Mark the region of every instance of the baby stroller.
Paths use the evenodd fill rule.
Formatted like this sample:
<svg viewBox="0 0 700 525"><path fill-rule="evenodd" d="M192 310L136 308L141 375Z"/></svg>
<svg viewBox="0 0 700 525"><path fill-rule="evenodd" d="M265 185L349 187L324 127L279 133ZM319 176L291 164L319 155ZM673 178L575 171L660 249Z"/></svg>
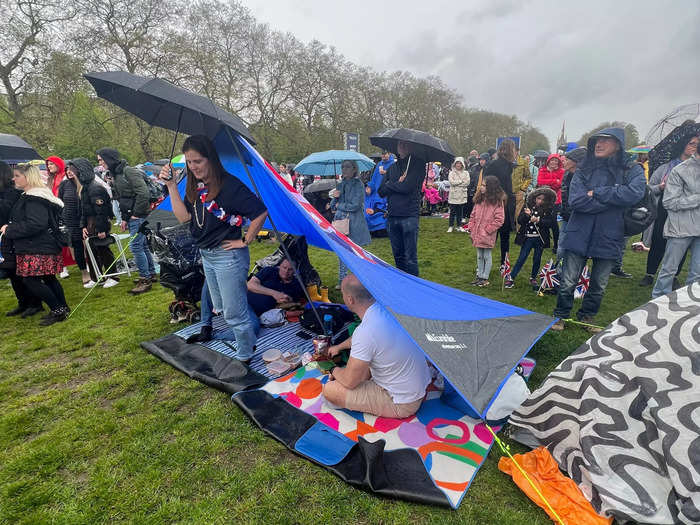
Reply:
<svg viewBox="0 0 700 525"><path fill-rule="evenodd" d="M150 248L160 263L160 281L161 285L173 291L176 299L169 304L169 310L171 317L171 323L185 322L194 323L200 321L200 309L198 305L204 281L204 274L198 249L190 234L188 225L175 225L162 228L160 222L156 225L156 230L149 235Z"/></svg>

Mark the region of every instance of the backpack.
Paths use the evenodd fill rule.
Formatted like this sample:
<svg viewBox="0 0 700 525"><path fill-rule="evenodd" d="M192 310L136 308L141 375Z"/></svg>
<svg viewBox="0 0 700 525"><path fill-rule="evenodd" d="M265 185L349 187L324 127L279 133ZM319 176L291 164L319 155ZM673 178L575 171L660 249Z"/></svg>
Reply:
<svg viewBox="0 0 700 525"><path fill-rule="evenodd" d="M344 305L329 303L314 303L320 318L323 319L325 314L330 314L332 318L332 330L333 334L338 333L346 324L354 319L354 314L347 309ZM318 321L309 304L307 304L304 311L300 317L300 323L302 327L317 334L323 334L323 327L319 325Z"/></svg>
<svg viewBox="0 0 700 525"><path fill-rule="evenodd" d="M163 187L159 184L143 170L139 168L134 167L139 173L142 177L148 189L149 195L149 202L152 204L160 202L164 198Z"/></svg>
<svg viewBox="0 0 700 525"><path fill-rule="evenodd" d="M653 195L648 185L646 185L644 194L641 200L633 206L626 208L623 215L624 221L624 235L627 237L639 234L646 230L655 220L657 216L657 206Z"/></svg>
<svg viewBox="0 0 700 525"><path fill-rule="evenodd" d="M627 237L637 235L646 230L655 220L657 216L657 204L653 194L648 184L645 187L645 192L641 199L635 204L625 209L623 214L624 230L624 236ZM629 184L628 174L631 170L629 167L625 171L623 177L623 183Z"/></svg>

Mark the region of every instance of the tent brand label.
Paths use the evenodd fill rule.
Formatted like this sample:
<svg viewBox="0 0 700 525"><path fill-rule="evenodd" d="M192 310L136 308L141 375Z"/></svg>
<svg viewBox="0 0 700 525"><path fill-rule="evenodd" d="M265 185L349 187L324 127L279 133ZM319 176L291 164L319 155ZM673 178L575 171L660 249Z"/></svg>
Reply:
<svg viewBox="0 0 700 525"><path fill-rule="evenodd" d="M446 333L440 334L428 332L424 334L428 342L441 343L440 347L447 350L463 350L468 348L467 344L462 343L458 343L456 339L452 336Z"/></svg>
<svg viewBox="0 0 700 525"><path fill-rule="evenodd" d="M426 333L425 336L428 341L435 342L444 342L455 343L456 339L448 334L442 334Z"/></svg>

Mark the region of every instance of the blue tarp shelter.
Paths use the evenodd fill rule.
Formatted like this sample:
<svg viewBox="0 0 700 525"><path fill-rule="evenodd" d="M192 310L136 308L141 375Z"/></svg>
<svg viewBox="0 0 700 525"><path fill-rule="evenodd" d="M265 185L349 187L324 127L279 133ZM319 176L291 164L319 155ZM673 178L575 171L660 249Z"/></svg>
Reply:
<svg viewBox="0 0 700 525"><path fill-rule="evenodd" d="M289 188L244 137L229 134L223 128L213 140L225 169L261 196L278 231L305 236L310 244L336 253L372 294L378 302L396 318L396 329L405 330L461 396L476 415L483 418L491 404L519 361L554 321L551 317L458 290L404 273L355 244L346 236L338 232L298 193ZM160 205L159 210L171 210L169 197ZM244 166L238 153L246 160ZM184 194L184 182L180 189Z"/></svg>

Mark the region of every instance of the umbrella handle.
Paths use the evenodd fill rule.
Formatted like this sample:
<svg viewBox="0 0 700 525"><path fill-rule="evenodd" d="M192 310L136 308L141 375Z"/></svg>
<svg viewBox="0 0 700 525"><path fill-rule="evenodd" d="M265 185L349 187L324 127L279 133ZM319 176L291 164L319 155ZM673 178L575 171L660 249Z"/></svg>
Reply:
<svg viewBox="0 0 700 525"><path fill-rule="evenodd" d="M177 137L179 132L183 111L182 106L179 113L177 126L173 142L169 159L172 161L176 145ZM169 162L169 170L170 174L168 180L172 180L174 176L171 162Z"/></svg>

